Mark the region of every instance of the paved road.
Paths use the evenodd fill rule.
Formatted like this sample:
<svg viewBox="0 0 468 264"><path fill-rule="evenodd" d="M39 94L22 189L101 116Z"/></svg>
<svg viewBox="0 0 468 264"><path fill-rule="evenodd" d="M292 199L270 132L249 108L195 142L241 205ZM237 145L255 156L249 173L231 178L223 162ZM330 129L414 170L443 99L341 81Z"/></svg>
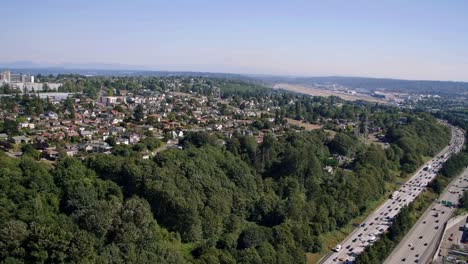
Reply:
<svg viewBox="0 0 468 264"><path fill-rule="evenodd" d="M450 224L447 222L447 227L443 238L441 242L440 250L437 261L442 262L441 256L448 256L450 251L451 247L455 245L461 248L467 250L468 246L462 242L464 231L465 224L467 223L467 218L468 214L465 214L449 220Z"/></svg>
<svg viewBox="0 0 468 264"><path fill-rule="evenodd" d="M460 129L456 127L450 126L452 130L452 138L450 144L446 147L436 156L429 161L420 169L404 184L400 188L397 193L385 202L367 217L364 222L349 235L340 245L342 248L337 252L331 252L321 259L318 263L322 264L337 263L350 263L354 261L357 255L361 253L365 248L374 242L376 238L388 229L394 216L399 213L400 209L414 200L423 190L427 184L434 179L438 171L442 165L452 154L460 151L464 143L464 132Z"/></svg>
<svg viewBox="0 0 468 264"><path fill-rule="evenodd" d="M399 244L394 250L384 263L390 264L395 263L426 263L430 260L438 245L444 229L445 225L455 211L456 207L447 207L441 203L442 200L449 201L457 205L460 196L462 195L464 189L468 187L468 169L467 169L448 185L444 192L437 201L432 204Z"/></svg>

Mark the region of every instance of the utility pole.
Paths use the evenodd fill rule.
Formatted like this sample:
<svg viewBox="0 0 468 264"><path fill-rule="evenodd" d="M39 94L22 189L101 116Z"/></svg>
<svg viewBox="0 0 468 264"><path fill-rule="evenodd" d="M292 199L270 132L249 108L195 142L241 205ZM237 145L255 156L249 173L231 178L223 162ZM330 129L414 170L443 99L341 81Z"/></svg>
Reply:
<svg viewBox="0 0 468 264"><path fill-rule="evenodd" d="M360 136L360 128L359 117L356 113L356 117L354 129L355 136L358 137Z"/></svg>
<svg viewBox="0 0 468 264"><path fill-rule="evenodd" d="M364 125L364 136L367 140L368 136L368 115L366 112L365 116Z"/></svg>

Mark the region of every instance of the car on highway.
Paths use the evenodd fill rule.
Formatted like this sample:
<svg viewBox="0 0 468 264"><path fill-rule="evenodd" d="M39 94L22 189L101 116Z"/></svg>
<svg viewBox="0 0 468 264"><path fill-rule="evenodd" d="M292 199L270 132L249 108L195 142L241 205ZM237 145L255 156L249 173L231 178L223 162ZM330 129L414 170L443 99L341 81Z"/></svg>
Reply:
<svg viewBox="0 0 468 264"><path fill-rule="evenodd" d="M333 250L333 251L337 252L341 251L342 247L341 245L337 245Z"/></svg>

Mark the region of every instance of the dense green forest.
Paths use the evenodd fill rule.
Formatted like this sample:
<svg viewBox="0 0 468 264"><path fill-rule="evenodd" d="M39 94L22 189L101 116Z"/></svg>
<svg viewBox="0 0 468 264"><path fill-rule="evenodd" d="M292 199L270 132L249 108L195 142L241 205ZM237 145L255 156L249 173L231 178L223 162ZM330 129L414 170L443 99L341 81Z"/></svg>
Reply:
<svg viewBox="0 0 468 264"><path fill-rule="evenodd" d="M174 235L159 226L153 216L148 202L136 196L125 198L119 186L108 180L100 179L93 171L88 169L80 161L69 159L62 160L54 169L27 156L17 160L0 154L0 258L3 263L167 263L185 263L182 256L174 249L177 239Z"/></svg>
<svg viewBox="0 0 468 264"><path fill-rule="evenodd" d="M421 166L423 156L433 155L448 142L450 133L429 114L407 114L409 120L404 124L398 123L394 114L375 113L374 121L384 125L390 145L387 149L362 143L351 131L341 131L333 138L323 130L296 132L288 132L281 136L267 134L260 144L252 136L235 135L230 138L205 132L189 133L181 143L184 148L164 151L152 160L143 160L131 149L116 152L112 155L95 155L83 161L67 158L51 166L33 160L26 151L21 160L0 155L0 259L6 263L57 263L61 262L144 263L305 263L305 252L317 252L323 247L321 235L344 226L353 218L362 214L371 202L377 200L390 191L385 189L386 183ZM333 173L322 170L327 165L333 166ZM345 157L347 162L338 162L337 157Z"/></svg>

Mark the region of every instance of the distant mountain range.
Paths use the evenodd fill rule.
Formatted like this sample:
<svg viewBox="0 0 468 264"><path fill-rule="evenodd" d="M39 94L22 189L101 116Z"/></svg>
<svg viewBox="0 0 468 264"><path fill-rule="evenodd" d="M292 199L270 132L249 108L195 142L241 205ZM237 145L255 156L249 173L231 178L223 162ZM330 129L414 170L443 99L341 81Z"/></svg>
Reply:
<svg viewBox="0 0 468 264"><path fill-rule="evenodd" d="M55 64L51 63L39 63L31 61L16 61L14 62L0 63L0 68L17 69L62 69L69 70L73 69L75 70L79 69L90 70L90 69L95 70L151 70L151 67L146 66L125 64L111 63L59 63Z"/></svg>

